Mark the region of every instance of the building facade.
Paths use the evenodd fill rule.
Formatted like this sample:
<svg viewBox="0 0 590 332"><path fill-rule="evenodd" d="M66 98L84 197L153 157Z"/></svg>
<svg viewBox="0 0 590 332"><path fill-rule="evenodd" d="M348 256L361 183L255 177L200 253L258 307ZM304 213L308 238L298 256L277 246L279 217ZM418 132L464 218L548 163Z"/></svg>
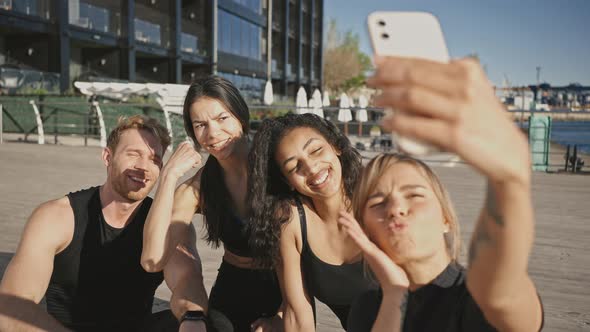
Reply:
<svg viewBox="0 0 590 332"><path fill-rule="evenodd" d="M24 93L40 89L61 92L72 91L74 81L107 81L169 83L189 83L196 77L213 73L226 77L236 84L249 100L260 100L266 80L272 79L275 95L293 97L300 85L310 90L321 87L322 59L323 0L31 0L0 0L0 88L3 93Z"/></svg>

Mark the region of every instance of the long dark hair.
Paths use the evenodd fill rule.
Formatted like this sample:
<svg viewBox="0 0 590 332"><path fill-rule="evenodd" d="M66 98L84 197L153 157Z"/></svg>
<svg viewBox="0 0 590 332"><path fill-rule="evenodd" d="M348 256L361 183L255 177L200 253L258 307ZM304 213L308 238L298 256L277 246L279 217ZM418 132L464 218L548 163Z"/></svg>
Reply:
<svg viewBox="0 0 590 332"><path fill-rule="evenodd" d="M199 201L200 205L200 211L205 217L205 225L207 232L206 241L214 247L218 247L224 219L231 218L231 209L227 209L233 205L229 199L230 195L224 181L223 171L218 161L214 156L210 155L205 163L201 177ZM249 128L249 108L236 87L229 81L218 76L209 76L198 79L192 83L187 92L183 108L184 126L187 134L199 148L199 144L195 136L190 113L191 105L201 98L206 97L217 100L238 119L241 124L244 136L248 134Z"/></svg>
<svg viewBox="0 0 590 332"><path fill-rule="evenodd" d="M295 128L306 127L316 130L340 153L339 159L341 164L344 193L350 202L356 182L361 170L361 157L357 150L353 148L348 138L341 133L335 125L314 114L305 114L301 115L290 114L276 118L264 120L256 134L249 155L249 191L248 202L252 212L249 225L250 239L250 245L254 259L261 267L270 267L280 263L279 242L282 227L291 217L291 207L297 197L298 193L292 191L275 160L275 154L278 144L286 134Z"/></svg>

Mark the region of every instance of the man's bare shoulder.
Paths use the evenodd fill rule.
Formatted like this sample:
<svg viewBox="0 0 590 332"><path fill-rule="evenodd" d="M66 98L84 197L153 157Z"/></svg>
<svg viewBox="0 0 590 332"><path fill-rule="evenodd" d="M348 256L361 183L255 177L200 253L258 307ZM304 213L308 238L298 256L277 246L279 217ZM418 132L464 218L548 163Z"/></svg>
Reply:
<svg viewBox="0 0 590 332"><path fill-rule="evenodd" d="M65 196L54 200L47 201L39 205L34 211L32 216L45 218L56 219L69 219L73 220L74 216L70 202L69 197Z"/></svg>
<svg viewBox="0 0 590 332"><path fill-rule="evenodd" d="M41 204L34 210L25 228L23 236L38 237L42 237L51 241L55 245L58 252L64 249L69 243L73 237L74 225L74 214L68 197L63 197L57 199L48 201Z"/></svg>

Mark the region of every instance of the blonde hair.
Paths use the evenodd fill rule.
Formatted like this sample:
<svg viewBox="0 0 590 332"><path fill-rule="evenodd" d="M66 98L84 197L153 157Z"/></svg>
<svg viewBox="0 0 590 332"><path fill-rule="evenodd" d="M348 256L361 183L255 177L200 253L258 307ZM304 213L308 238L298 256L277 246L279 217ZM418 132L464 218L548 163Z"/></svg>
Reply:
<svg viewBox="0 0 590 332"><path fill-rule="evenodd" d="M117 126L110 133L107 140L107 147L114 153L119 142L121 136L124 131L131 129L145 130L149 132L157 138L163 149L164 152L171 143L170 135L168 129L159 123L158 120L142 115L135 115L128 117L119 117Z"/></svg>
<svg viewBox="0 0 590 332"><path fill-rule="evenodd" d="M441 206L442 210L443 216L449 225L449 232L444 235L447 251L453 261L458 260L461 244L459 224L454 208L448 193L433 170L423 162L409 156L401 154L380 154L371 160L363 170L353 195L352 204L355 218L364 229L363 212L369 196L372 192L380 179L389 168L395 164L400 163L405 163L413 166L422 173L430 184Z"/></svg>

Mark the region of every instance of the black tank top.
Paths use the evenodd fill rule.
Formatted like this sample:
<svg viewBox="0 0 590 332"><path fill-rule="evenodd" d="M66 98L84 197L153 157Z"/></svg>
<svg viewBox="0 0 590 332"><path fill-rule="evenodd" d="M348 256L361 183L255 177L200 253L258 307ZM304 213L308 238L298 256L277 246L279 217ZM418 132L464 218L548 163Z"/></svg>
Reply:
<svg viewBox="0 0 590 332"><path fill-rule="evenodd" d="M225 220L220 237L226 249L235 254L244 257L250 257L252 256L249 244L249 232L245 222L235 215L230 218Z"/></svg>
<svg viewBox="0 0 590 332"><path fill-rule="evenodd" d="M358 296L368 290L377 287L364 277L363 265L361 261L349 264L335 265L324 262L315 255L309 246L307 239L307 227L305 211L300 201L296 200L297 207L301 226L302 238L302 251L301 255L302 267L307 290L309 294L327 305L339 319L343 328L346 329L347 319L351 305Z"/></svg>
<svg viewBox="0 0 590 332"><path fill-rule="evenodd" d="M147 315L151 314L154 292L163 279L163 273L146 273L140 264L143 228L152 200L148 196L139 206L133 220L120 230L108 225L104 219L99 193L99 186L88 189L68 194L75 220L74 233L71 243L54 258L54 268L46 294L48 312L64 325L77 331L135 331Z"/></svg>

